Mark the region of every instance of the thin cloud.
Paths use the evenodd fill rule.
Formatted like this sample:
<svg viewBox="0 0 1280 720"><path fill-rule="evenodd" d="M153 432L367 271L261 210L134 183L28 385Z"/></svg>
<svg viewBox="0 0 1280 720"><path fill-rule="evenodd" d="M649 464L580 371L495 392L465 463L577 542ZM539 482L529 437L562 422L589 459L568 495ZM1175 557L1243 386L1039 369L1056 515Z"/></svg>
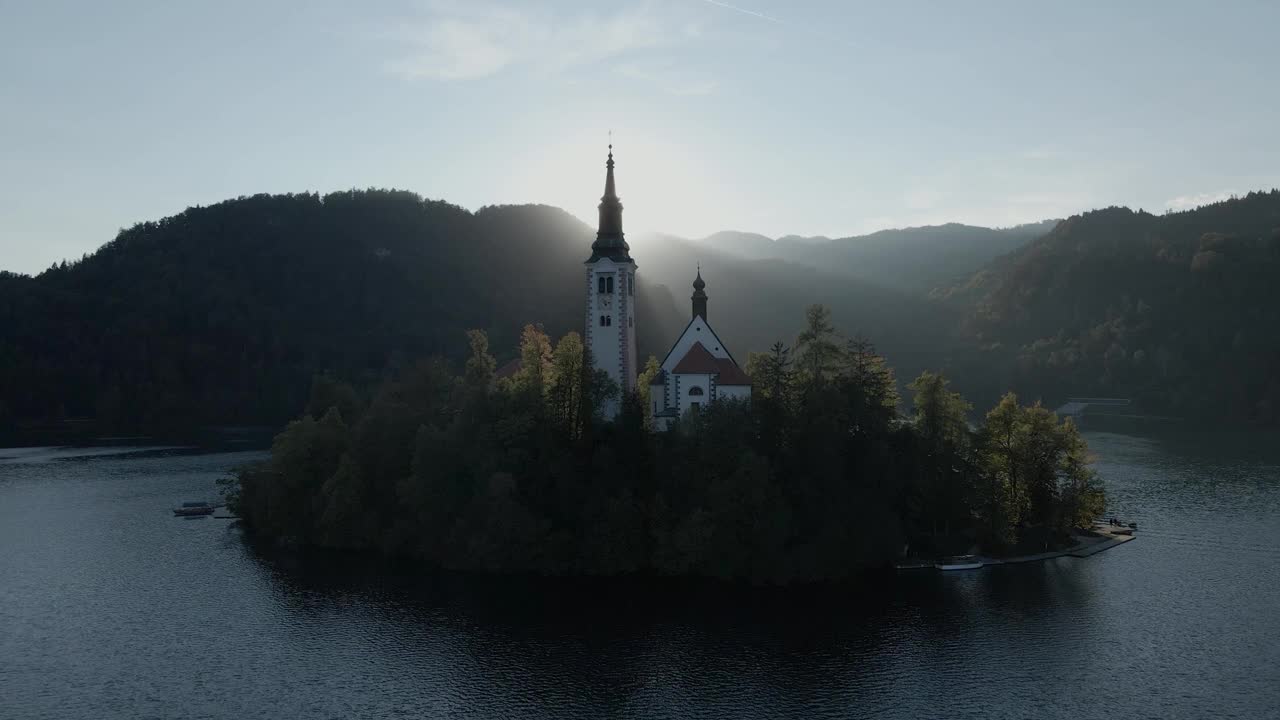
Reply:
<svg viewBox="0 0 1280 720"><path fill-rule="evenodd" d="M552 16L490 3L433 2L427 5L425 18L399 23L390 34L408 47L385 67L391 72L405 77L451 81L487 77L518 67L554 72L662 45L680 34L669 33L655 17L641 9L630 9L606 15L584 14L569 18Z"/></svg>
<svg viewBox="0 0 1280 720"><path fill-rule="evenodd" d="M1175 211L1191 209L1229 199L1238 196L1238 192L1234 190L1221 190L1214 192L1206 192L1195 194L1179 196L1169 200L1165 204L1166 209Z"/></svg>
<svg viewBox="0 0 1280 720"><path fill-rule="evenodd" d="M703 2L722 8L768 21L774 23L781 24L784 22L779 19L760 12L740 7L718 0L703 0Z"/></svg>
<svg viewBox="0 0 1280 720"><path fill-rule="evenodd" d="M1044 146L1026 149L1018 153L1018 158L1022 160L1034 162L1051 161L1061 160L1067 154L1056 148Z"/></svg>
<svg viewBox="0 0 1280 720"><path fill-rule="evenodd" d="M917 187L909 190L903 195L902 202L904 208L913 211L923 211L935 208L947 197L946 193L930 187Z"/></svg>
<svg viewBox="0 0 1280 720"><path fill-rule="evenodd" d="M624 76L652 85L669 94L681 96L699 96L711 94L716 89L716 83L711 79L684 71L668 63L654 64L628 63L619 67L618 71Z"/></svg>
<svg viewBox="0 0 1280 720"><path fill-rule="evenodd" d="M859 43L851 38L851 33L832 26L824 25L816 25L802 20L798 22L793 19L786 21L768 14L719 0L702 0L703 3L719 8L759 19L775 25L783 26L787 32L819 39L825 43L853 48L859 47Z"/></svg>

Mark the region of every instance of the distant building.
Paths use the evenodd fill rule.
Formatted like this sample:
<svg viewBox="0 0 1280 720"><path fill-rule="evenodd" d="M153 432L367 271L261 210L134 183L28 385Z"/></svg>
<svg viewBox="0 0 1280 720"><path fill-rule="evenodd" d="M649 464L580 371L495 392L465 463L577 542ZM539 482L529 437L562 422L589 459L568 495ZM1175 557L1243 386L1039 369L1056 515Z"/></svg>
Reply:
<svg viewBox="0 0 1280 720"><path fill-rule="evenodd" d="M603 416L607 419L615 418L621 408L621 396L636 390L637 362L634 298L637 264L631 259L622 228L622 205L616 193L612 149L610 145L604 194L599 205L599 222L597 238L591 247L592 254L586 261L586 324L584 342L591 352L595 368L606 372L618 386L620 394L603 408Z"/></svg>
<svg viewBox="0 0 1280 720"><path fill-rule="evenodd" d="M622 205L617 195L614 173L615 164L610 144L604 194L599 205L598 236L591 246L592 254L586 261L586 308L585 345L591 350L594 368L605 372L618 386L621 395L603 408L604 418L616 418L621 406L620 396L637 390L637 361L635 315L636 262L631 258L622 228ZM724 398L751 398L750 381L707 322L707 296L699 268L693 286L691 321L664 359L659 376L650 384L651 410L657 429L665 429L681 414Z"/></svg>
<svg viewBox="0 0 1280 720"><path fill-rule="evenodd" d="M498 368L493 372L492 379L494 383L503 380L514 377L519 374L522 368L522 357L517 357Z"/></svg>
<svg viewBox="0 0 1280 720"><path fill-rule="evenodd" d="M725 398L751 399L750 379L733 358L726 345L719 338L707 321L707 296L699 268L693 284L691 321L662 361L661 369L650 385L650 407L656 429L667 429L675 419L688 412Z"/></svg>

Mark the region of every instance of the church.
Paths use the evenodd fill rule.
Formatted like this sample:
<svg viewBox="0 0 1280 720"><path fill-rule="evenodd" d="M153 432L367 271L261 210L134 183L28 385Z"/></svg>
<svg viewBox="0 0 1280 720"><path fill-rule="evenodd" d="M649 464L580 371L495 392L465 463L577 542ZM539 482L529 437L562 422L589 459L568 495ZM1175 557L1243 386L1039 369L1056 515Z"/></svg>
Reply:
<svg viewBox="0 0 1280 720"><path fill-rule="evenodd" d="M631 256L622 228L622 205L617 195L614 173L615 163L610 145L604 193L599 206L598 236L591 247L592 254L586 261L586 311L585 344L591 351L595 368L606 372L623 393L637 391L637 359L635 317L636 263ZM699 267L693 284L691 319L662 361L660 370L649 386L649 412L653 415L655 429L665 430L683 414L719 400L729 398L749 399L751 394L750 380L709 324L707 317L707 295ZM603 409L605 418L615 418L621 407L620 399L614 399Z"/></svg>

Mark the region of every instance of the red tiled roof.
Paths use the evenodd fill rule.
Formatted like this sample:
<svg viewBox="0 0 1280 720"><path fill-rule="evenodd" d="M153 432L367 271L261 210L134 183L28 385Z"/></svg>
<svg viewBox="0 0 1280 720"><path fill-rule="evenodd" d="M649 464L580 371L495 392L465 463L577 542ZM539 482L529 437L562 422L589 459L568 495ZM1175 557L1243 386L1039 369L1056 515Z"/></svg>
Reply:
<svg viewBox="0 0 1280 720"><path fill-rule="evenodd" d="M716 358L699 342L695 342L673 369L672 372L676 374L713 374L719 372L719 368L716 362Z"/></svg>
<svg viewBox="0 0 1280 720"><path fill-rule="evenodd" d="M722 358L716 360L718 367L718 372L717 385L751 385L750 377L742 370L737 365L734 361L728 358Z"/></svg>
<svg viewBox="0 0 1280 720"><path fill-rule="evenodd" d="M672 370L672 374L718 374L717 385L750 385L750 378L730 358L716 358L699 342L695 342L685 355Z"/></svg>
<svg viewBox="0 0 1280 720"><path fill-rule="evenodd" d="M516 375L522 368L522 359L517 357L494 371L493 378L497 380Z"/></svg>

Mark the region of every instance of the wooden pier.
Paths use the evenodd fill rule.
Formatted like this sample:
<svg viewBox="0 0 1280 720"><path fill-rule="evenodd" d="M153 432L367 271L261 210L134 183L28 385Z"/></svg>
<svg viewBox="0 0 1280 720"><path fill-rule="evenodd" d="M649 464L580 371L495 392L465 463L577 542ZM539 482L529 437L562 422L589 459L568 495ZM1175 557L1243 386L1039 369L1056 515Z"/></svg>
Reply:
<svg viewBox="0 0 1280 720"><path fill-rule="evenodd" d="M1041 553L1003 558L996 558L983 556L979 558L984 566L1021 564L1065 557L1086 558L1135 539L1137 533L1128 527L1123 528L1125 534L1111 531L1112 526L1105 524L1099 524L1092 529L1075 535L1077 543L1069 548ZM897 570L915 570L934 569L934 561L910 561L894 565ZM1116 526L1115 530L1122 529Z"/></svg>
<svg viewBox="0 0 1280 720"><path fill-rule="evenodd" d="M1108 537L1100 542L1074 549L1069 554L1073 557L1088 557L1121 544L1134 540L1136 536L1135 534L1121 535L1107 533Z"/></svg>
<svg viewBox="0 0 1280 720"><path fill-rule="evenodd" d="M1127 407L1131 405L1131 400L1124 398L1095 398L1081 397L1079 398L1068 398L1066 403L1056 409L1055 413L1060 417L1067 417L1080 418L1090 406L1103 407Z"/></svg>

